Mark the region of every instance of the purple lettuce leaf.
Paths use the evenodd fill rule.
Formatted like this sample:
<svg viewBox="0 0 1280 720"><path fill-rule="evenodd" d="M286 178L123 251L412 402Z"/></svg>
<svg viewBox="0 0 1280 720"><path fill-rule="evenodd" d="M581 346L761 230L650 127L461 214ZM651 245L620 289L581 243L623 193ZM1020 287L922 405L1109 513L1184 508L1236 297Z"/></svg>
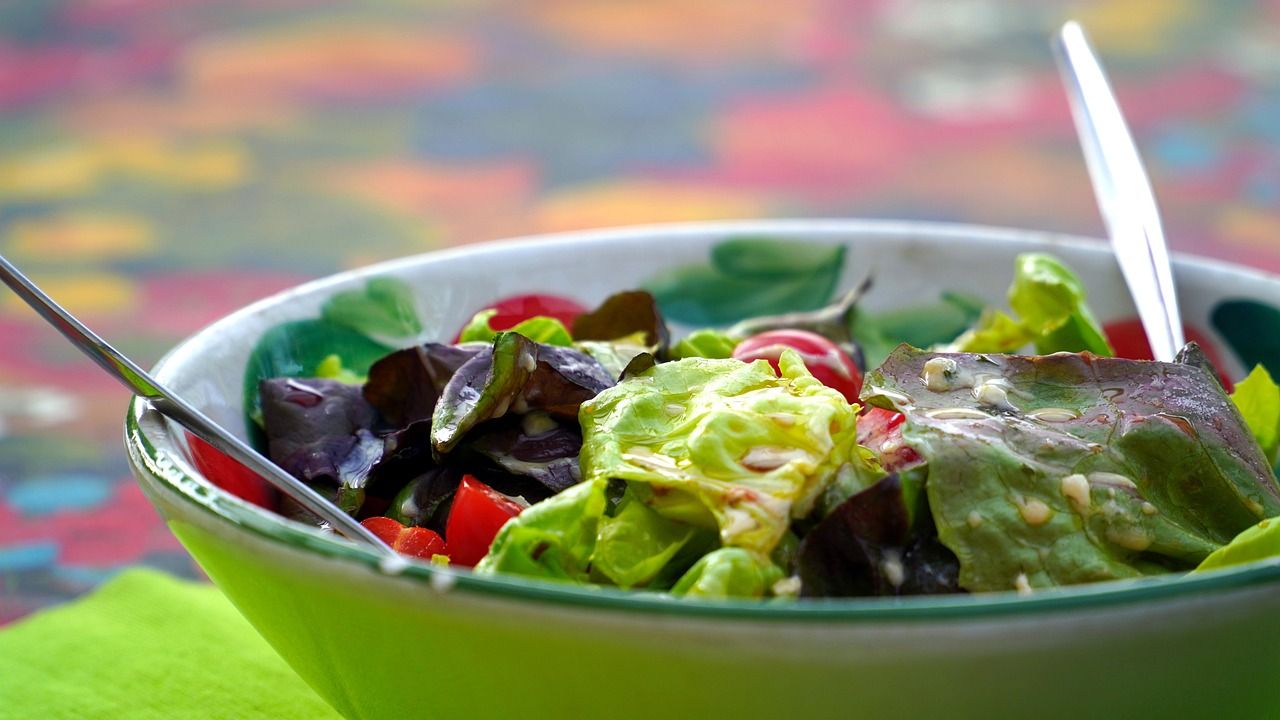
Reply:
<svg viewBox="0 0 1280 720"><path fill-rule="evenodd" d="M362 395L359 387L325 379L274 378L260 382L264 424L270 458L283 469L308 484L327 490L344 510L355 514L363 503L365 482L371 469L382 459L383 443L373 432L377 423L377 413Z"/></svg>
<svg viewBox="0 0 1280 720"><path fill-rule="evenodd" d="M580 482L578 458L582 443L581 434L577 427L559 423L542 413L533 413L524 417L522 422L487 432L468 442L467 449L483 456L499 468L511 474L528 477L542 485L552 495Z"/></svg>
<svg viewBox="0 0 1280 720"><path fill-rule="evenodd" d="M615 384L615 380L599 362L582 352L569 348L538 344L536 348L536 366L520 390L514 405L518 413L539 410L562 419L576 422L580 405L594 397L601 391Z"/></svg>
<svg viewBox="0 0 1280 720"><path fill-rule="evenodd" d="M464 473L459 468L451 466L433 466L405 484L390 502L385 514L407 526L427 527L443 535L452 498Z"/></svg>
<svg viewBox="0 0 1280 720"><path fill-rule="evenodd" d="M669 342L669 331L653 295L643 290L628 290L609 296L596 309L578 316L573 322L572 335L576 341L591 340L612 341L640 333L644 334L644 344L660 353L664 352Z"/></svg>
<svg viewBox="0 0 1280 720"><path fill-rule="evenodd" d="M931 519L927 513L918 513L914 520L899 475L891 474L853 495L837 506L812 528L801 542L796 561L803 597L892 596L959 592L958 577L959 565L954 555L938 541Z"/></svg>
<svg viewBox="0 0 1280 720"><path fill-rule="evenodd" d="M485 350L484 346L455 346L436 343L428 343L394 352L380 359L371 366L363 390L364 396L392 426L402 428L414 422L430 419L440 394L448 382L461 366Z"/></svg>

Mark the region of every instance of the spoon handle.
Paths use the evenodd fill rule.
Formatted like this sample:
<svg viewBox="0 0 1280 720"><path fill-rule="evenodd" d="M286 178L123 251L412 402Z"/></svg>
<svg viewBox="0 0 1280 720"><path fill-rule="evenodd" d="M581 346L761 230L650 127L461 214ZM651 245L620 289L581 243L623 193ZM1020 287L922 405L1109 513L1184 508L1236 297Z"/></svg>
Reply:
<svg viewBox="0 0 1280 720"><path fill-rule="evenodd" d="M251 470L327 522L334 530L351 539L364 543L399 562L398 554L334 504L266 458L188 403L167 389L131 360L92 331L52 299L4 257L0 255L0 279L75 346L136 395L149 401L155 409Z"/></svg>
<svg viewBox="0 0 1280 720"><path fill-rule="evenodd" d="M1067 21L1055 39L1056 58L1068 92L1072 113L1098 202L1115 253L1156 359L1170 363L1185 342L1170 264L1155 197L1137 149L1103 69L1080 24Z"/></svg>

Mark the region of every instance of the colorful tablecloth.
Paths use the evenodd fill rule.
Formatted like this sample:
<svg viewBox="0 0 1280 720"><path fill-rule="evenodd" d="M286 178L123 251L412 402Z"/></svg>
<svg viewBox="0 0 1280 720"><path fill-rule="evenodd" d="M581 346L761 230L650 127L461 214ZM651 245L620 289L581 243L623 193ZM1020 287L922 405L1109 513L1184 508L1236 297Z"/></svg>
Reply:
<svg viewBox="0 0 1280 720"><path fill-rule="evenodd" d="M515 234L665 220L799 216L937 219L1099 234L1101 227L1046 39L1066 16L1083 21L1104 56L1153 175L1173 248L1280 270L1280 1L1104 0L1093 2L966 0L617 0L305 2L298 0L17 0L0 4L0 251L26 268L64 303L143 362L152 362L177 340L237 306L295 282L381 259ZM143 564L189 576L198 573L129 478L120 441L126 395L11 297L0 298L0 624L84 592L127 565Z"/></svg>

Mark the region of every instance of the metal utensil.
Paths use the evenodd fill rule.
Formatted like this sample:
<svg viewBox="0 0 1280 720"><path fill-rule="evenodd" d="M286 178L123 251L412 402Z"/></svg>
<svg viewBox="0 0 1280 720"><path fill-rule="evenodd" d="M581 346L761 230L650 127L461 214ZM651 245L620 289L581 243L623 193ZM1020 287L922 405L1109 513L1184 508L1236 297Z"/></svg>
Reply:
<svg viewBox="0 0 1280 720"><path fill-rule="evenodd" d="M1155 198L1137 149L1103 69L1080 24L1070 20L1061 29L1054 42L1059 68L1068 91L1072 113L1100 209L1115 253L1156 360L1170 362L1185 343L1169 258Z"/></svg>
<svg viewBox="0 0 1280 720"><path fill-rule="evenodd" d="M403 562L397 553L339 508L296 478L287 473L158 382L136 364L88 328L54 301L4 257L0 255L0 279L74 345L135 394L149 401L156 410L172 419L198 437L242 464L325 521L336 531L348 538L367 544L389 558L393 564Z"/></svg>

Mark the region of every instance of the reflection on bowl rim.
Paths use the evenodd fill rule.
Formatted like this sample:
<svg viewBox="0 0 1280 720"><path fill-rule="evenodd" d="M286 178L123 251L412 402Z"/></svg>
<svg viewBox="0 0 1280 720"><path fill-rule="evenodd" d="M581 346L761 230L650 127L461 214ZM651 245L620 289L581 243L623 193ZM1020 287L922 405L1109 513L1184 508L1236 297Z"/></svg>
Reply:
<svg viewBox="0 0 1280 720"><path fill-rule="evenodd" d="M1165 600L1249 587L1280 581L1280 558L1190 576L1175 574L1080 585L1020 595L1014 592L906 597L786 600L688 600L656 593L543 581L513 576L482 576L463 570L412 562L399 575L431 585L443 579L457 591L521 600L597 609L695 617L716 617L773 621L843 621L847 622L976 619L1054 611L1087 610L1129 603ZM184 460L158 448L142 429L143 415L156 415L145 402L135 397L129 404L124 437L132 464L202 511L267 540L379 571L379 555L324 531L287 520L213 487ZM1101 241L1034 231L926 222L823 220L768 220L665 224L530 236L427 253L433 258L507 250L515 245L544 247L632 237L752 233L895 234L1016 243L1031 241L1096 249ZM264 308L350 279L373 276L423 261L421 255L385 262L319 279L271 296L232 313L199 332L214 332ZM1279 283L1280 278L1252 268L1181 254L1174 261ZM186 340L160 361L165 363L185 344Z"/></svg>

